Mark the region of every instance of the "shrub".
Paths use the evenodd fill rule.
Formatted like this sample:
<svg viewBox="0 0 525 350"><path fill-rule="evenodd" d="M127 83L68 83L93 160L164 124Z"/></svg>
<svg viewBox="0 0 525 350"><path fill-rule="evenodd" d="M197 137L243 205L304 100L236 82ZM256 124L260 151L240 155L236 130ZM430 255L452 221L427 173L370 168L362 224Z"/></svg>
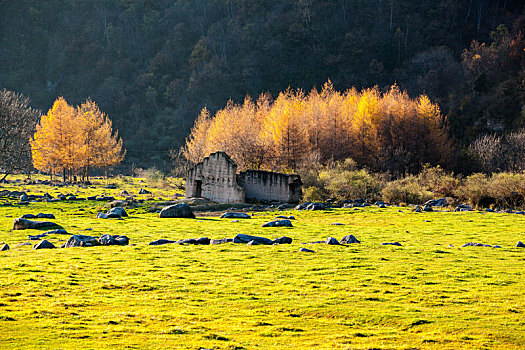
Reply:
<svg viewBox="0 0 525 350"><path fill-rule="evenodd" d="M382 191L383 200L392 204L421 204L433 198L432 193L424 188L415 176L409 176L404 178L393 181L386 184Z"/></svg>
<svg viewBox="0 0 525 350"><path fill-rule="evenodd" d="M439 166L433 167L427 165L423 167L421 173L417 176L417 180L421 186L427 190L432 192L436 195L440 197L451 197L454 191L459 185L459 180L453 176L453 174L445 171L444 169Z"/></svg>
<svg viewBox="0 0 525 350"><path fill-rule="evenodd" d="M314 186L309 186L311 187L305 187L303 191L303 199L304 201L315 202L323 202L327 200L328 199L328 195L327 191L323 188Z"/></svg>
<svg viewBox="0 0 525 350"><path fill-rule="evenodd" d="M468 202L474 206L478 206L481 200L485 204L489 204L494 201L489 192L489 180L488 176L480 173L476 173L464 179L463 183L453 191L453 192L457 199L463 202Z"/></svg>
<svg viewBox="0 0 525 350"><path fill-rule="evenodd" d="M326 188L331 197L337 199L354 199L361 198L365 199L374 200L379 199L382 186L380 181L367 171L363 169L359 170L345 170L341 171L337 168L333 170L322 171L319 176L322 181L326 183Z"/></svg>

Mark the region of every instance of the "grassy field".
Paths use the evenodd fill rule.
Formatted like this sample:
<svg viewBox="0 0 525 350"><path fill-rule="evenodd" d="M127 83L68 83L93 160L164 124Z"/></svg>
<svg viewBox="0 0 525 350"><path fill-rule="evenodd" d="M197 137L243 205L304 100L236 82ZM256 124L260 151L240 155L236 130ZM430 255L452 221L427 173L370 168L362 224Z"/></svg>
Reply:
<svg viewBox="0 0 525 350"><path fill-rule="evenodd" d="M517 240L525 241L525 215L475 212L448 212L414 213L407 208L340 209L320 211L249 212L254 218L245 220L218 219L219 213L197 213L197 219L160 219L144 207L128 210L130 217L123 220L102 220L94 217L104 203L92 201L54 203L32 203L26 206L0 206L0 240L9 244L12 250L0 252L0 349L186 348L191 349L459 349L523 349L525 345L525 281L522 274L525 263L525 249L515 247ZM13 219L25 213L54 213L57 222L73 234L101 235L106 233L128 235L131 246L32 250L30 246L20 246L35 230L11 231ZM215 238L234 237L238 232L274 238L287 235L295 240L291 245L253 246L230 244L203 246L168 245L148 246L149 241L161 238L175 239L204 237ZM1 189L24 189L36 194L68 192L82 196L104 193L117 196L124 189L136 193L143 183L127 180L116 189L2 185ZM348 234L354 234L363 243L344 246L301 243L323 240L330 235L339 239ZM294 228L260 228L261 224L281 214L295 216ZM150 198L172 198L175 190L156 189ZM470 241L503 246L499 249L483 247L460 247ZM49 240L57 245L69 237L56 235ZM402 247L380 245L380 243L399 241ZM298 252L302 246L316 251L312 254Z"/></svg>

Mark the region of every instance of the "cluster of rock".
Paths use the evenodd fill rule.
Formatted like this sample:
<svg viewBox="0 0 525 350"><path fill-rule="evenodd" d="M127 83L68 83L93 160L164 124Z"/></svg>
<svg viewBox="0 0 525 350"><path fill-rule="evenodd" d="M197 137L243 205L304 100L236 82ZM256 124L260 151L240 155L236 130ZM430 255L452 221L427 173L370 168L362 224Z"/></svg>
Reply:
<svg viewBox="0 0 525 350"><path fill-rule="evenodd" d="M188 239L176 240L160 239L150 242L149 245L179 244L204 245L213 245L227 243L231 243L253 245L270 245L287 244L291 244L293 240L289 237L281 237L274 240L264 237L247 235L243 234L237 234L233 239L229 238L219 239L209 239L208 237L204 237L195 239Z"/></svg>
<svg viewBox="0 0 525 350"><path fill-rule="evenodd" d="M113 235L105 234L100 237L89 236L85 235L72 235L68 240L68 241L62 244L61 248L82 247L103 246L107 246L116 245L121 246L129 244L129 239L127 236L119 235ZM42 241L34 245L33 249L54 249L57 247L55 245L47 240L42 240Z"/></svg>

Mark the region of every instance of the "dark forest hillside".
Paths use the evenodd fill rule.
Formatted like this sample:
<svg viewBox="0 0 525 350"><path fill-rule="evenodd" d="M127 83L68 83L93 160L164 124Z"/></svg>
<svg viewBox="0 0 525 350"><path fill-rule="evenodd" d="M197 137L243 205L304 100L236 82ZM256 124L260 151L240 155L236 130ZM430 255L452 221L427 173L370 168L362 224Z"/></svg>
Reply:
<svg viewBox="0 0 525 350"><path fill-rule="evenodd" d="M289 87L305 89L320 88L329 78L338 90L377 86L382 89L396 83L412 95L427 93L448 116L452 133L459 145L466 144L479 134L492 131L505 131L525 126L525 40L519 30L525 30L525 20L522 1L500 0L445 0L441 1L401 0L319 0L270 1L266 0L217 0L201 1L136 0L58 1L22 0L18 1L0 0L0 86L30 96L33 106L46 111L59 95L74 105L90 97L111 117L127 148L127 164L162 167L169 158L169 149L181 147L201 109L206 106L212 113L226 105L229 98L241 103L247 93L254 97L267 91L274 96Z"/></svg>

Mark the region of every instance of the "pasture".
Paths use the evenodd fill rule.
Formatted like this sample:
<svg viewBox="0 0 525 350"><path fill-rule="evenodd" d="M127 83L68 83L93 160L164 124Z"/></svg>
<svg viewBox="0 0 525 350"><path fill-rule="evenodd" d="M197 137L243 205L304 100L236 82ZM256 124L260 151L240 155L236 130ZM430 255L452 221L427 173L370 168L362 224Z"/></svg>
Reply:
<svg viewBox="0 0 525 350"><path fill-rule="evenodd" d="M93 201L67 201L0 206L0 242L8 243L11 249L0 253L0 348L5 349L181 348L186 349L480 349L517 349L525 347L525 281L522 274L525 263L525 248L515 248L518 240L525 241L525 215L477 212L445 212L415 213L407 207L375 207L308 211L286 210L247 211L253 218L244 220L220 219L220 212L196 212L197 219L162 219L148 208L160 197L167 199L175 191L158 189L139 207L126 209L130 217L120 220L95 218L105 203ZM121 234L130 237L130 245L33 250L31 245L21 246L35 230L11 230L14 219L24 214L53 213L57 222L71 234ZM232 243L201 246L170 244L154 247L147 244L155 239L212 238L232 238L238 233L275 238L286 236L293 238L292 245L250 246ZM119 183L117 189L38 186L1 185L0 189L27 190L34 194L68 192L81 196L104 193L117 196L124 189L136 194L142 184L130 180ZM325 240L329 235L338 239L349 234L356 236L362 243L343 246L304 243ZM261 224L273 219L277 215L294 215L293 228L262 228ZM53 235L47 239L59 247L69 236ZM479 242L503 247L460 247L466 242ZM398 241L403 246L385 246L380 243ZM315 253L298 252L301 247L312 249Z"/></svg>

